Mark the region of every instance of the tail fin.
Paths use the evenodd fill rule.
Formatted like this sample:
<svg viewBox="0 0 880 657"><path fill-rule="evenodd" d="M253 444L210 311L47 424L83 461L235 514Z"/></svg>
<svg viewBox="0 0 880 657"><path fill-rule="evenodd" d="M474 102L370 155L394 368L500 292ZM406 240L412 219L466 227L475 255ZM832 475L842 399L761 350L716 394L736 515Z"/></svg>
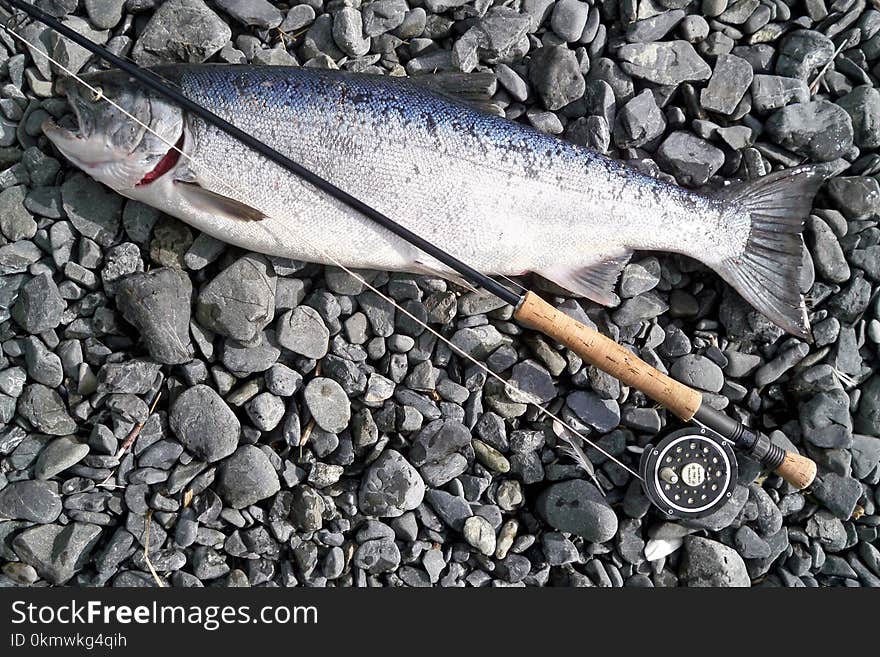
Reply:
<svg viewBox="0 0 880 657"><path fill-rule="evenodd" d="M771 174L749 182L724 189L719 193L722 199L737 205L751 216L751 230L744 249L740 255L724 260L716 269L748 302L781 328L804 339L812 340L804 301L799 289L798 282L803 259L801 233L815 195L828 173L824 168L807 165Z"/></svg>

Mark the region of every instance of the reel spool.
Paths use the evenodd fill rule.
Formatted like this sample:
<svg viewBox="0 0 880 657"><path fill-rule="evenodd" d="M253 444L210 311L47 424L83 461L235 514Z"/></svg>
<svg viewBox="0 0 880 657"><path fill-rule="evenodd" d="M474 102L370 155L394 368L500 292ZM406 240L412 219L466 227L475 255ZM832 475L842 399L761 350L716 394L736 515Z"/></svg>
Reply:
<svg viewBox="0 0 880 657"><path fill-rule="evenodd" d="M703 427L691 426L671 433L657 443L646 448L642 455L640 466L644 490L650 501L669 517L684 518L698 518L712 513L728 502L736 485L738 472L736 457L729 443L716 434Z"/></svg>

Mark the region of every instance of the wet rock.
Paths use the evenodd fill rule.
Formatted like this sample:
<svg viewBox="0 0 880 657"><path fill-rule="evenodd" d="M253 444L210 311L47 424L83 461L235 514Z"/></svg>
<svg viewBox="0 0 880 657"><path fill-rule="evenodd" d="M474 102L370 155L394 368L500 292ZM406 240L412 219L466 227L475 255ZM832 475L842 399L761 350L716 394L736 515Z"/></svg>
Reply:
<svg viewBox="0 0 880 657"><path fill-rule="evenodd" d="M625 72L631 75L657 84L668 85L675 85L688 81L704 81L710 78L712 70L687 41L680 40L676 41L625 44L618 51L617 55Z"/></svg>
<svg viewBox="0 0 880 657"><path fill-rule="evenodd" d="M217 490L219 494L228 505L236 509L244 508L270 497L279 491L280 485L278 476L267 456L261 449L252 445L243 445L220 464L217 473Z"/></svg>
<svg viewBox="0 0 880 657"><path fill-rule="evenodd" d="M195 315L200 324L209 330L245 343L252 342L258 335L274 318L276 279L266 258L258 255L246 255L225 269L201 290L197 298Z"/></svg>
<svg viewBox="0 0 880 657"><path fill-rule="evenodd" d="M751 587L751 582L745 564L739 554L731 548L716 541L694 536L689 536L684 539L683 554L679 572L679 576L687 586L696 587L718 586L727 587Z"/></svg>
<svg viewBox="0 0 880 657"><path fill-rule="evenodd" d="M47 445L39 455L34 468L34 476L40 480L50 479L82 460L89 452L89 446L78 441L71 436L66 436L54 440Z"/></svg>
<svg viewBox="0 0 880 657"><path fill-rule="evenodd" d="M797 30L787 35L781 40L776 66L776 73L785 76L799 78L811 83L813 78L821 67L830 61L835 51L835 46L831 39L817 31L809 30Z"/></svg>
<svg viewBox="0 0 880 657"><path fill-rule="evenodd" d="M117 286L116 304L124 319L136 328L140 337L153 359L162 364L177 364L189 362L192 349L189 334L191 307L192 286L188 276L183 272L168 268L159 268L146 273L134 274L121 281Z"/></svg>
<svg viewBox="0 0 880 657"><path fill-rule="evenodd" d="M575 54L564 46L542 48L535 52L532 56L529 68L529 76L532 83L541 98L544 105L548 110L557 110L583 96L586 84Z"/></svg>
<svg viewBox="0 0 880 657"><path fill-rule="evenodd" d="M232 33L227 24L201 0L168 0L159 6L136 41L131 55L139 65L148 66L176 61L192 63L201 63L208 59L230 40Z"/></svg>
<svg viewBox="0 0 880 657"><path fill-rule="evenodd" d="M218 461L230 455L236 450L241 429L238 419L223 399L210 387L200 384L184 390L172 403L169 414L169 425L186 449L197 458L210 462Z"/></svg>
<svg viewBox="0 0 880 657"><path fill-rule="evenodd" d="M853 143L853 129L850 117L843 108L824 100L799 103L782 108L769 117L765 125L765 132L776 144L816 161L823 162L834 160L849 151Z"/></svg>
<svg viewBox="0 0 880 657"><path fill-rule="evenodd" d="M9 483L0 492L0 518L7 520L24 520L36 523L43 524L54 522L60 514L62 509L61 500L56 483L30 480L22 480Z"/></svg>
<svg viewBox="0 0 880 657"><path fill-rule="evenodd" d="M552 485L539 496L536 503L536 508L544 520L555 529L579 535L589 541L600 543L610 540L616 533L618 525L617 517L595 486L583 480L572 480Z"/></svg>
<svg viewBox="0 0 880 657"><path fill-rule="evenodd" d="M101 527L93 524L75 522L63 527L51 524L34 527L26 530L17 535L12 542L15 553L22 561L32 566L42 578L55 585L63 585L85 566L92 550L101 536Z"/></svg>

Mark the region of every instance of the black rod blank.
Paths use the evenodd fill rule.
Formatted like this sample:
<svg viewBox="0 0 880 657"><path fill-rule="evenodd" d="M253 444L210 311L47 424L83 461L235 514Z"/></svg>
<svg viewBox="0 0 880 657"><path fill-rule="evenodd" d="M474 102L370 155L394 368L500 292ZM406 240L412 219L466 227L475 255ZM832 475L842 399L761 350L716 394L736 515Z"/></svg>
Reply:
<svg viewBox="0 0 880 657"><path fill-rule="evenodd" d="M230 135L263 156L370 219L455 271L473 285L482 287L508 304L515 306L521 301L521 296L406 228L379 211L281 153L170 87L153 73L112 53L66 26L53 17L22 0L0 0L0 2L27 14L114 66L126 72L146 87Z"/></svg>

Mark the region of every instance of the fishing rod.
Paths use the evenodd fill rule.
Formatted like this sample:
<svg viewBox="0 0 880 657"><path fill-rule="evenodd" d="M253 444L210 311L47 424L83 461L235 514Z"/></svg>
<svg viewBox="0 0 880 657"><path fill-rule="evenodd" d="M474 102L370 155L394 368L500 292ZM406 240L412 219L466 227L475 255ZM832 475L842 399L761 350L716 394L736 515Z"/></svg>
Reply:
<svg viewBox="0 0 880 657"><path fill-rule="evenodd" d="M682 421L696 423L666 437L643 452L639 475L649 499L668 515L678 517L697 517L712 512L728 500L736 483L736 458L731 446L755 459L799 490L813 483L817 469L812 460L795 452L788 452L767 437L704 403L701 393L657 370L611 339L575 320L526 288L521 295L477 270L348 193L175 90L154 73L114 54L64 25L60 21L22 0L0 0L0 4L19 10L128 74L143 86L228 134L261 155L375 222L387 230L433 257L472 285L482 288L514 307L514 319L523 326L539 331L575 352L585 361L645 394L668 409Z"/></svg>

